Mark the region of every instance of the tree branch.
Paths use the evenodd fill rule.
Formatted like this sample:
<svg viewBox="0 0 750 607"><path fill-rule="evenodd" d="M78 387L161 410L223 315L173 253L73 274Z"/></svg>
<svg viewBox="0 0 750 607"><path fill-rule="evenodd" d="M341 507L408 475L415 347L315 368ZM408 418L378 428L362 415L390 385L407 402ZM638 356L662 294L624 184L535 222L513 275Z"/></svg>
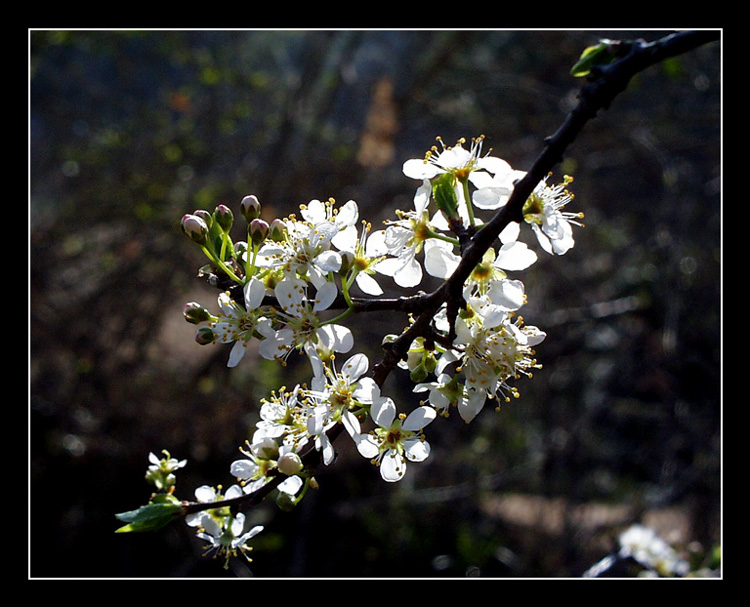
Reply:
<svg viewBox="0 0 750 607"><path fill-rule="evenodd" d="M381 388L390 373L406 355L413 339L430 335L432 319L444 303L458 304L462 297L463 285L473 270L507 225L512 222L523 222L523 205L536 187L562 159L565 151L571 145L588 121L592 120L601 109L607 109L616 96L625 90L633 76L655 64L720 39L720 30L700 30L675 33L650 43L640 40L619 42L624 54L608 65L594 66L578 97L579 101L556 132L545 140L545 148L523 178L518 181L506 205L472 237L467 246L463 247L461 261L452 276L431 293L421 293L407 297L381 299L354 299L355 311L362 312L393 310L418 314L416 320L395 341L385 344L383 359L373 367L372 376ZM228 505L233 508L259 503L285 479L284 475L278 474L259 490L230 500L208 503L185 503L183 509L186 514ZM321 455L312 445L301 457L306 469L312 470L320 464ZM338 424L329 431L329 440L334 441L342 431L342 425Z"/></svg>
<svg viewBox="0 0 750 607"><path fill-rule="evenodd" d="M536 187L562 159L565 151L576 138L587 122L594 118L599 110L608 108L615 97L624 90L633 76L649 67L670 57L684 53L720 38L720 32L716 30L679 32L650 43L640 40L626 42L627 54L608 65L594 67L588 80L578 95L579 100L555 134L545 140L546 147L523 178L518 181L506 205L472 237L470 244L463 251L461 261L451 277L431 294L420 296L418 303L422 310L416 322L395 341L390 343L383 359L374 369L374 377L380 385L390 372L405 355L413 339L421 335L441 305L461 298L464 283L490 246L494 243L504 228L511 222L523 222L523 205Z"/></svg>

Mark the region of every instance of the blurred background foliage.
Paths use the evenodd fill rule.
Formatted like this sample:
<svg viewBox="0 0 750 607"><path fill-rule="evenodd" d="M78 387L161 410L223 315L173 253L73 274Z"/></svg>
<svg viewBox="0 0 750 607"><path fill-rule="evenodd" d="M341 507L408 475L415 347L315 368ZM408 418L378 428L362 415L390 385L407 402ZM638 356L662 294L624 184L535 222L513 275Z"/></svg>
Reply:
<svg viewBox="0 0 750 607"><path fill-rule="evenodd" d="M115 514L145 503L150 491L144 480L148 452L166 449L189 464L178 477L178 496L190 499L200 483L231 485L229 465L257 419L258 402L274 388L308 378L308 364L292 359L287 370L255 358L228 373L225 348L194 344L194 328L182 319L183 304L194 299L213 308L217 293L196 279L202 255L179 231L182 214L224 203L234 209L245 194L257 194L268 217L287 215L312 198L358 201L361 215L375 224L410 206L416 184L401 174L403 160L422 156L440 134L447 143L484 134L494 153L522 170L528 167L575 102L581 82L568 74L583 49L603 37L657 39L664 31L406 31L30 31L30 575L35 577L448 576L576 577L615 547L618 532L634 521L649 525L698 561L721 541L720 274L721 263L720 48L717 42L647 70L583 131L558 169L575 175L573 209L586 212L586 227L576 231L577 246L563 258L544 257L522 277L530 298L522 316L549 334L536 353L545 368L519 384L521 397L495 413L490 406L468 427L456 415L430 427L431 458L395 486L382 483L375 469L342 440L338 462L318 475L321 488L288 514L268 502L249 514L267 528L255 541L255 561L224 571L218 563L200 557L200 544L181 525L148 535L115 535ZM353 319L358 349L376 360L382 335L402 330L406 319L389 315ZM417 403L406 378L394 373L384 387L404 410Z"/></svg>

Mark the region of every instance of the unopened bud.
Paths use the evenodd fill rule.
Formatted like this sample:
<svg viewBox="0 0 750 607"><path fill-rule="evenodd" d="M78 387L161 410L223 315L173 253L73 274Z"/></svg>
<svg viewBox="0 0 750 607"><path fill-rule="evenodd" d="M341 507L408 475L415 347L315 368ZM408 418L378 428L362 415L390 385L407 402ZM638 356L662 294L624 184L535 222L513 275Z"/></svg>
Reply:
<svg viewBox="0 0 750 607"><path fill-rule="evenodd" d="M197 243L201 244L206 242L209 229L205 221L196 214L187 214L182 217L181 225L183 232L192 240Z"/></svg>
<svg viewBox="0 0 750 607"><path fill-rule="evenodd" d="M428 372L424 365L421 361L417 366L410 370L410 378L413 382L418 383L424 382L428 376Z"/></svg>
<svg viewBox="0 0 750 607"><path fill-rule="evenodd" d="M453 175L449 173L444 173L435 179L432 186L434 198L437 206L443 213L446 218L451 219L457 217L458 201L457 195L455 189L455 179Z"/></svg>
<svg viewBox="0 0 750 607"><path fill-rule="evenodd" d="M243 198L240 204L240 212L248 223L260 216L261 210L261 206L256 195L248 195Z"/></svg>
<svg viewBox="0 0 750 607"><path fill-rule="evenodd" d="M204 209L197 209L193 214L198 217L202 219L206 224L207 228L210 230L213 224L213 215L209 212Z"/></svg>
<svg viewBox="0 0 750 607"><path fill-rule="evenodd" d="M263 459L273 459L277 457L278 453L278 445L271 437L267 437L258 442L251 445L251 452L257 457Z"/></svg>
<svg viewBox="0 0 750 607"><path fill-rule="evenodd" d="M258 245L262 243L267 237L270 228L267 222L258 218L254 218L249 225L248 232L253 243L253 244Z"/></svg>
<svg viewBox="0 0 750 607"><path fill-rule="evenodd" d="M296 506L296 502L294 497L284 492L279 492L276 499L276 503L281 511L288 512L292 510Z"/></svg>
<svg viewBox="0 0 750 607"><path fill-rule="evenodd" d="M243 259L248 249L247 242L240 240L234 244L234 255L235 259L239 262Z"/></svg>
<svg viewBox="0 0 750 607"><path fill-rule="evenodd" d="M214 217L217 223L224 232L228 232L231 228L233 224L234 218L232 211L225 205L221 204L216 207L214 213Z"/></svg>
<svg viewBox="0 0 750 607"><path fill-rule="evenodd" d="M205 345L210 344L214 342L215 336L211 328L209 327L201 327L196 331L195 340L199 345Z"/></svg>
<svg viewBox="0 0 750 607"><path fill-rule="evenodd" d="M190 302L185 305L183 312L185 319L192 324L198 324L210 319L210 314L206 308L197 302Z"/></svg>
<svg viewBox="0 0 750 607"><path fill-rule="evenodd" d="M278 467L279 471L288 476L292 476L298 473L302 470L303 466L302 462L298 454L293 452L285 454L278 459Z"/></svg>
<svg viewBox="0 0 750 607"><path fill-rule="evenodd" d="M342 276L345 276L350 270L353 267L356 260L355 254L351 251L342 251L340 255L342 260L341 267L339 271Z"/></svg>
<svg viewBox="0 0 750 607"><path fill-rule="evenodd" d="M286 232L286 226L283 221L277 218L272 221L269 227L269 236L273 241L278 242L284 240Z"/></svg>

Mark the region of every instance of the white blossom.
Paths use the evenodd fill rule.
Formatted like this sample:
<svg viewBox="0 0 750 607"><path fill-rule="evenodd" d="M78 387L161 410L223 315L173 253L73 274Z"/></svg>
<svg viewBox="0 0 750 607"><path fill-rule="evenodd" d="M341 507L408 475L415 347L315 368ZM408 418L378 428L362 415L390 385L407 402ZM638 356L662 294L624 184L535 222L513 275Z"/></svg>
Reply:
<svg viewBox="0 0 750 607"><path fill-rule="evenodd" d="M428 209L431 192L430 182L425 180L422 185L418 188L414 198L414 211L400 212L398 220L388 221L386 229L375 232L371 235L373 250L379 254L392 256L379 262L376 269L381 274L391 276L398 285L406 288L415 287L421 282L423 275L421 266L415 256L422 251L424 241L431 237L433 230L430 224Z"/></svg>
<svg viewBox="0 0 750 607"><path fill-rule="evenodd" d="M266 359L283 359L294 349L303 350L312 360L320 357L317 351L318 343L322 349L343 353L347 352L353 347L353 336L349 328L335 323L325 323L317 313L328 309L338 295L338 287L332 282L322 282L311 300L307 295L308 286L306 282L287 271L284 279L275 286L274 291L281 310L279 315L284 321L283 327L264 332L265 339L260 344L259 353Z"/></svg>
<svg viewBox="0 0 750 607"><path fill-rule="evenodd" d="M420 406L407 416L396 414L396 406L389 397L375 401L370 412L377 427L367 434L359 433L354 435L355 443L360 454L373 460L379 467L381 476L385 481L394 482L402 479L406 471L407 461L422 462L429 456L430 446L421 431L436 418L435 408L428 406Z"/></svg>
<svg viewBox="0 0 750 607"><path fill-rule="evenodd" d="M270 321L260 309L266 290L264 284L256 278L252 278L243 286L244 306L234 301L228 291L222 292L218 297L218 303L220 310L220 314L211 324L216 341L220 343L234 343L229 356L227 367L235 367L242 360L249 342L254 338L266 333L270 327Z"/></svg>
<svg viewBox="0 0 750 607"><path fill-rule="evenodd" d="M339 253L331 249L331 241L341 228L333 222L325 221L315 224L289 219L284 222L285 228L283 241L268 240L260 247L255 264L261 268L279 269L288 274L295 274L312 282L315 286L319 286L326 281L326 277L329 272L337 272L341 266L341 257Z"/></svg>
<svg viewBox="0 0 750 607"><path fill-rule="evenodd" d="M530 224L542 248L550 254L563 255L574 246L572 225L581 225L578 220L583 219L583 214L568 212L562 210L573 198L573 194L568 191L567 187L572 181L572 177L565 176L562 183L554 186L549 186L546 179L538 184L524 206L524 220Z"/></svg>

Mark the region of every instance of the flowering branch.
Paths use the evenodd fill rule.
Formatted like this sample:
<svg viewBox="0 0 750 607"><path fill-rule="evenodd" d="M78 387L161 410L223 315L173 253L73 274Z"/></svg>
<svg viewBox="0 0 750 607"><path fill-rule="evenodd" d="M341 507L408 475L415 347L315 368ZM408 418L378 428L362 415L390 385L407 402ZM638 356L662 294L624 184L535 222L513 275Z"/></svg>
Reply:
<svg viewBox="0 0 750 607"><path fill-rule="evenodd" d="M676 33L650 43L640 40L624 42L603 41L599 46L607 48L607 58L613 61L605 65L595 65L586 73L588 80L578 95L579 101L553 136L545 138L545 148L526 174L516 183L506 205L483 227L476 232L463 252L461 261L452 276L433 293L410 299L410 312L420 310L422 322L417 323L395 343L389 345L387 354L377 369L377 380L380 384L403 356L412 338L420 335L428 323L428 319L444 302L460 300L460 292L466 280L487 250L510 223L524 221L523 207L535 188L562 159L564 152L574 141L587 122L595 117L599 110L608 108L617 94L624 90L633 76L654 64L718 39L720 35L715 31L686 31Z"/></svg>
<svg viewBox="0 0 750 607"><path fill-rule="evenodd" d="M423 462L431 451L423 429L454 408L466 423L473 421L488 400L506 400L519 396L514 381L540 367L532 349L547 337L540 329L524 324L517 311L526 303L525 285L507 274L522 271L535 263L538 254L518 239L521 229L531 229L543 251L559 257L574 247L573 230L584 214L564 210L573 199L568 175L559 184L549 185L552 170L589 120L609 105L635 74L651 65L718 38L717 32L681 32L653 42L604 40L585 51L570 73L587 77L578 102L527 172L515 170L504 160L482 152L484 137L446 147L441 140L421 159L407 160L403 174L418 181L413 210L401 211L379 231L359 219L359 206L352 199L342 206L316 200L300 207L300 215L267 222L260 218L260 203L254 195L243 198L239 210L247 225L247 240L233 242L229 235L235 217L225 205L183 216L182 231L200 246L210 263L198 272L220 290L216 315L195 301L185 305L185 319L195 325L198 344L231 344L227 367L240 365L250 343L257 340L259 356L284 363L294 351L306 356L312 367L311 383L281 389L262 402L256 430L229 469L238 482L223 493L207 486L197 488L195 502L174 498L175 472L186 462L151 454L147 480L158 489L147 506L117 516L127 524L117 531L153 530L182 517L206 540L210 551L228 557L251 550L247 543L262 527L246 530L242 508L259 503L276 490L279 507L293 508L316 483L313 472L334 460L333 442L347 433L360 453L379 467L382 478L392 483L402 479L408 462ZM351 353L355 337L343 323L352 314L394 310L409 314L410 324L398 335L385 336L382 359L371 368L366 355L354 353L339 367L335 355ZM397 367L408 371L416 392L428 392L429 398L409 413L398 413L394 400L380 393L386 379ZM401 287L417 287L423 278L423 270L445 281L433 292L386 299L375 275L391 277ZM477 211L493 212L485 224ZM351 294L357 287L366 297Z"/></svg>

